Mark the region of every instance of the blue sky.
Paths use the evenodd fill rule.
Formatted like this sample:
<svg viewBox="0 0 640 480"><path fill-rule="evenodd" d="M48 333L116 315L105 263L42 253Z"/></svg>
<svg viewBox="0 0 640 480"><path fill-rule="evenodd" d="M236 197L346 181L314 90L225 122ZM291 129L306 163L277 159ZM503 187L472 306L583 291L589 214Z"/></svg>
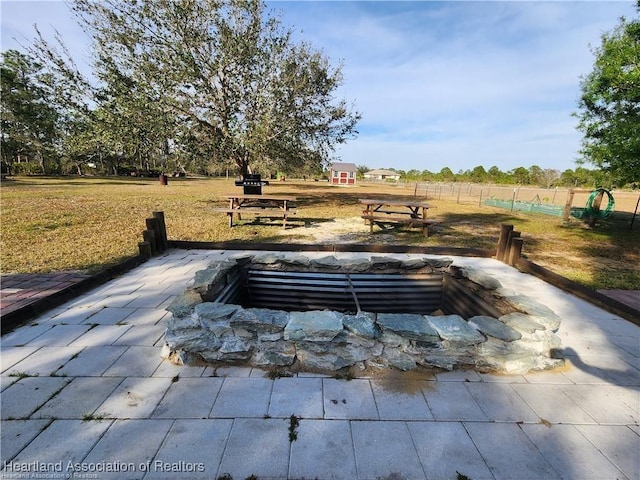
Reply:
<svg viewBox="0 0 640 480"><path fill-rule="evenodd" d="M589 73L594 62L590 46L599 46L601 34L615 27L620 16L636 16L634 1L534 1L459 2L401 1L270 1L267 6L281 15L282 22L296 31L297 38L306 40L325 52L334 65L343 62L344 83L339 95L353 101L363 117L358 127L360 135L336 151L342 160L374 168L414 169L436 171L448 166L455 172L481 165L487 169L495 165L504 171L534 165L562 170L575 167L581 137L571 113L575 111L579 94L580 76ZM59 31L80 63L89 59L88 40L77 26L63 1L1 0L2 50L19 47L14 38L25 44L34 36L32 24L37 23L47 38L53 38L53 26Z"/></svg>

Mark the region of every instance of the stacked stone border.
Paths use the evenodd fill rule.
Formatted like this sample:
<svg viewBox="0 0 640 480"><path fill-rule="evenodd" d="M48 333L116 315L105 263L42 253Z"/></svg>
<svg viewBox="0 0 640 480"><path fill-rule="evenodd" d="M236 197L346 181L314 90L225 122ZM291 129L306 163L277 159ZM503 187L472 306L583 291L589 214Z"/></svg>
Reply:
<svg viewBox="0 0 640 480"><path fill-rule="evenodd" d="M450 369L461 367L494 372L517 373L554 368L563 362L552 355L562 345L556 333L561 319L550 309L533 298L504 289L498 279L476 269L456 266L450 258L418 256L406 259L371 255L344 260L331 255L315 258L298 253L271 252L252 254L239 254L224 260L212 262L206 269L196 272L193 283L166 308L173 314L166 329L162 356L179 365L204 362L215 365L242 364L256 367L326 372L333 372L354 367L390 367L408 371L422 366ZM290 271L394 272L413 273L438 272L460 276L501 303L509 306L509 313L496 317L480 315L467 318L437 311L428 315L361 312L346 314L330 310L298 312L243 307L239 305L213 302L237 268L255 268Z"/></svg>

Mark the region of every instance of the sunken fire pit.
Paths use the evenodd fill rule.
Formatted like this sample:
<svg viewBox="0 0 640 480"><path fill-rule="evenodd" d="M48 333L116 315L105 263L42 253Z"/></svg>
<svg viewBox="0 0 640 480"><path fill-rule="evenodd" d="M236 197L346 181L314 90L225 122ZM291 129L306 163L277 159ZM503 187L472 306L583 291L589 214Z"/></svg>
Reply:
<svg viewBox="0 0 640 480"><path fill-rule="evenodd" d="M257 367L328 372L353 367L393 367L407 371L422 366L443 368L472 367L482 371L523 372L553 368L563 361L552 357L550 352L560 347L560 340L555 334L560 324L559 316L532 298L503 291L498 280L476 269L456 267L451 259L425 257L399 258L375 256L339 259L332 255L317 258L296 254L268 254L240 255L210 264L206 269L196 273L193 286L186 289L167 309L173 314L167 326L163 356L177 364L209 363L214 365L241 363Z"/></svg>

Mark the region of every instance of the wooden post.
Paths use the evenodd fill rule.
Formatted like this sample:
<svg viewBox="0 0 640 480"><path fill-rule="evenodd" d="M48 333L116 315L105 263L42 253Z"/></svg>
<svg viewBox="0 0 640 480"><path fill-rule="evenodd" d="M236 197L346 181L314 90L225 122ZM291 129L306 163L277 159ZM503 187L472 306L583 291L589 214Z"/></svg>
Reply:
<svg viewBox="0 0 640 480"><path fill-rule="evenodd" d="M507 242L509 234L513 229L513 225L507 224L502 224L498 242L496 257L497 260L501 261L503 260L506 249Z"/></svg>
<svg viewBox="0 0 640 480"><path fill-rule="evenodd" d="M479 207L483 206L482 205L482 198L483 190L481 187L479 197Z"/></svg>
<svg viewBox="0 0 640 480"><path fill-rule="evenodd" d="M508 264L510 257L512 246L514 239L519 238L521 234L521 232L512 230L513 231L510 231L508 236L504 254L502 259L503 263L507 263Z"/></svg>
<svg viewBox="0 0 640 480"><path fill-rule="evenodd" d="M154 233L154 239L155 244L154 245L156 253L160 253L164 250L162 244L160 227L158 218L152 217L154 218L146 218L146 224L147 230L152 230Z"/></svg>
<svg viewBox="0 0 640 480"><path fill-rule="evenodd" d="M142 233L144 242L148 242L150 244L151 256L155 256L157 252L156 245L155 231L153 230L147 229L149 230L144 230Z"/></svg>
<svg viewBox="0 0 640 480"><path fill-rule="evenodd" d="M515 236L512 240L511 247L509 251L508 265L513 266L515 265L517 261L521 256L524 239Z"/></svg>
<svg viewBox="0 0 640 480"><path fill-rule="evenodd" d="M139 251L140 255L142 255L148 258L152 257L151 245L149 241L138 242Z"/></svg>
<svg viewBox="0 0 640 480"><path fill-rule="evenodd" d="M156 211L152 213L154 218L158 219L160 231L160 239L162 243L162 250L165 250L169 248L167 232L166 231L166 225L165 221L164 212L160 211Z"/></svg>
<svg viewBox="0 0 640 480"><path fill-rule="evenodd" d="M569 189L568 195L567 198L565 205L563 216L563 223L568 225L573 201L575 193L574 189Z"/></svg>

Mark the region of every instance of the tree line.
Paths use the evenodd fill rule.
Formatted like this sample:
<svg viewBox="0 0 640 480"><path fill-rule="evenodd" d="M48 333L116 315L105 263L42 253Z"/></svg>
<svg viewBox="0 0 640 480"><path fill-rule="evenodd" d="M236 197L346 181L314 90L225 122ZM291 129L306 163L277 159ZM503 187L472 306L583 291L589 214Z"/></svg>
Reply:
<svg viewBox="0 0 640 480"><path fill-rule="evenodd" d="M482 166L477 166L472 169L460 170L456 173L446 166L437 172L413 169L406 171L392 168L388 169L400 174L400 181L409 182L471 183L488 184L521 185L528 185L548 188L560 186L569 187L583 187L587 188L603 186L609 188L618 187L611 176L605 171L598 169L589 169L582 167L562 171L555 169L543 169L535 164L529 168L519 167L505 172L496 166L492 166L487 170ZM365 166L358 166L358 177L363 178L365 173L371 169ZM632 188L640 188L640 183L631 183Z"/></svg>

